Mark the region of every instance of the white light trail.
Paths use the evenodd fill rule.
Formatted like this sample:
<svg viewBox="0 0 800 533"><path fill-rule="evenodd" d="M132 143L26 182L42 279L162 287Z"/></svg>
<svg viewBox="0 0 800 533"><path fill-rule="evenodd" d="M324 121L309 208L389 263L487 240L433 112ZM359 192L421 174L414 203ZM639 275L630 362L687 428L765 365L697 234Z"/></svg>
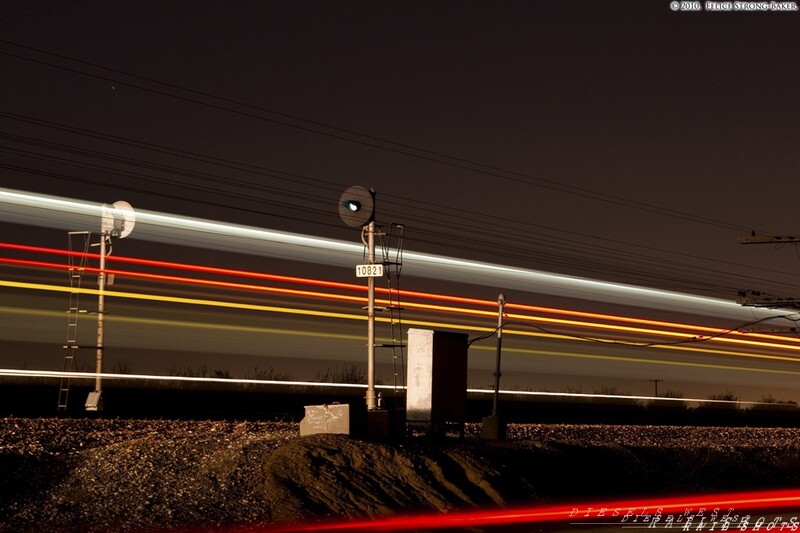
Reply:
<svg viewBox="0 0 800 533"><path fill-rule="evenodd" d="M289 387L305 387L366 390L367 384L271 380L264 380L240 378L221 378L182 376L139 374L96 373L86 372L32 370L0 368L0 376L12 377L45 378L62 379L60 378L94 380L99 376L104 379L193 382L232 384L267 385ZM585 399L650 400L692 403L712 403L746 405L775 405L763 402L722 400L691 398L675 398L606 394L568 393L510 390L499 390L500 394L509 396L584 398ZM492 395L495 391L488 389L467 388L468 393L484 395ZM376 389L395 390L393 385L376 385ZM397 389L404 390L406 386L398 386Z"/></svg>
<svg viewBox="0 0 800 533"><path fill-rule="evenodd" d="M505 290L515 290L685 313L705 315L745 322L774 315L776 310L745 308L732 301L551 273L535 270L409 251L405 251L403 271L406 275L462 282L484 286L501 287ZM325 238L147 211L136 210L137 226L131 238L271 257L351 268L362 258L363 248L361 244ZM100 204L0 188L0 221L62 229L97 231L103 208Z"/></svg>
<svg viewBox="0 0 800 533"><path fill-rule="evenodd" d="M327 388L343 388L366 389L366 385L345 383L329 383L302 381L263 380L243 378L223 378L163 375L139 374L98 373L90 372L10 369L0 368L0 376L17 377L28 377L80 379L95 380L98 376L104 379L165 381L241 384L314 387ZM392 389L392 386L385 385L381 388Z"/></svg>

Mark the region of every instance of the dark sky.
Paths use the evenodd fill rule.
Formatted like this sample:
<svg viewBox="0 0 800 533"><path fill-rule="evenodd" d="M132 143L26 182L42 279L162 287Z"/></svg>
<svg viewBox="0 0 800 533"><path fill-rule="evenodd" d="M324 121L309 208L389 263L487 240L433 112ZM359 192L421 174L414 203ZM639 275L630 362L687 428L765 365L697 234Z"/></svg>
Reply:
<svg viewBox="0 0 800 533"><path fill-rule="evenodd" d="M406 223L409 249L733 298L737 289L749 288L799 297L800 262L794 247L740 246L735 239L751 229L778 234L798 233L797 209L800 169L800 13L684 13L671 11L668 1L632 1L244 2L1 2L0 186L104 202L125 199L137 207L347 239L358 238L337 219L336 203L342 190L356 183L378 190L379 220Z"/></svg>

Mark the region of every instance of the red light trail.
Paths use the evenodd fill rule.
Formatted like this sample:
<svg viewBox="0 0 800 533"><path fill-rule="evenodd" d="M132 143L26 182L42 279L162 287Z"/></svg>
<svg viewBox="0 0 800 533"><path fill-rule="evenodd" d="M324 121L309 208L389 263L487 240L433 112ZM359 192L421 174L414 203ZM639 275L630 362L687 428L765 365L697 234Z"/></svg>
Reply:
<svg viewBox="0 0 800 533"><path fill-rule="evenodd" d="M698 333L720 334L720 330L710 327L630 317L510 303L505 308L553 315L570 316L570 319L550 318L525 314L507 314L509 319L574 327L600 329L636 334L663 336L678 338ZM197 265L119 256L108 256L108 261L152 267L286 283L365 292L366 287L355 284ZM227 289L251 291L363 303L366 297L259 285L112 269L106 269L107 273L149 280L201 285ZM490 317L496 314L493 310L472 309L408 301L408 298L423 299L489 307L497 307L495 301L416 291L398 291L404 306L415 309ZM782 338L765 334L730 332L731 334L746 335L749 339L738 339L718 337L713 341L758 347L796 350L800 348L791 344L800 343L800 338ZM65 256L73 256L97 259L99 255L65 250L0 242L0 249ZM69 265L29 260L0 258L2 263L53 269L68 269ZM667 328L674 331L575 320L575 318L588 318L605 322L618 322ZM84 271L99 272L100 268L84 267ZM772 342L755 342L754 338L767 339ZM379 305L389 305L390 301L378 300ZM383 288L378 291L387 294L389 289ZM698 335L696 340L705 340L702 335Z"/></svg>
<svg viewBox="0 0 800 533"><path fill-rule="evenodd" d="M364 297L290 289L276 287L201 279L114 269L106 268L105 273L149 280L201 285L229 289L276 293L288 295L333 299L356 302L366 301ZM54 263L25 260L0 258L0 263L55 269L68 270L70 266ZM83 267L83 271L99 273L101 269L93 267ZM308 280L312 281L322 281L320 280Z"/></svg>
<svg viewBox="0 0 800 533"><path fill-rule="evenodd" d="M270 527L226 530L230 533L241 531L259 531L275 533L373 531L377 532L507 526L540 523L586 523L590 520L602 520L603 524L614 523L623 526L657 527L658 523L653 524L653 517L657 516L662 525L669 514L687 515L687 510L691 511L693 518L692 532L697 528L701 517L705 520L706 529L711 527L709 517L715 509L719 512L716 527L722 531L722 516L729 511L738 515L739 521L727 523L731 530L744 531L754 526L756 519L752 517L746 524L741 519L748 513L760 510L776 511L780 509L795 508L800 510L800 489L754 491L607 501L585 503L519 507L394 516L369 520L333 521L329 522L280 525ZM686 526L685 521L672 525L677 529ZM647 515L649 522L642 521Z"/></svg>
<svg viewBox="0 0 800 533"><path fill-rule="evenodd" d="M169 269L189 271L272 281L301 284L362 291L366 292L366 288L359 285L271 274L267 274L241 270L212 267L172 262L120 256L107 256L107 261ZM42 247L5 243L0 243L0 249L6 249L64 256L82 257L99 260L100 256L97 254L78 252Z"/></svg>

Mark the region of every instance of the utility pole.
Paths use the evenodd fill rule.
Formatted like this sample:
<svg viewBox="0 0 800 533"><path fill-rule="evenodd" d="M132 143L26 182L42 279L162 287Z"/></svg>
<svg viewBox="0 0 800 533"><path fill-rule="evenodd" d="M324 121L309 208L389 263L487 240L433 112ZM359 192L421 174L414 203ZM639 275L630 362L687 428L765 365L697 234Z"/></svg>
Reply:
<svg viewBox="0 0 800 533"><path fill-rule="evenodd" d="M655 388L654 395L657 399L658 395L658 384L659 382L663 382L663 379L650 379L649 381L654 383Z"/></svg>

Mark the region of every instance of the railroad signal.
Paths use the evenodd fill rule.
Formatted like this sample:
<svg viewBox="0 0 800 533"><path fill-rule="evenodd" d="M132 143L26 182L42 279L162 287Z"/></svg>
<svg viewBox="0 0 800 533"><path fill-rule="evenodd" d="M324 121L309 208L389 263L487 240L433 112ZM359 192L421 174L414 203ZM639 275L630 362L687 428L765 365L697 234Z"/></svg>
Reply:
<svg viewBox="0 0 800 533"><path fill-rule="evenodd" d="M339 203L339 214L343 222L351 227L363 227L374 221L375 195L375 191L371 189L369 190L360 186L351 186L341 195Z"/></svg>
<svg viewBox="0 0 800 533"><path fill-rule="evenodd" d="M85 405L86 411L97 411L102 410L102 376L104 349L104 317L105 313L104 292L107 285L111 283L113 279L106 272L106 258L110 251L112 238L126 238L132 231L135 224L135 214L130 204L124 201L118 201L110 206L104 205L101 217L100 256L100 267L98 275L98 301L97 324L96 373L95 390L89 393Z"/></svg>
<svg viewBox="0 0 800 533"><path fill-rule="evenodd" d="M368 290L367 320L368 324L367 341L367 380L366 403L368 411L377 409L379 404L375 389L375 277L379 266L382 270L382 264L376 264L375 257L375 235L376 231L375 218L375 190L357 186L350 186L341 196L339 202L339 213L342 220L348 227L362 227L362 240L367 247L367 265L359 265L356 272L358 277L360 271L367 278Z"/></svg>

